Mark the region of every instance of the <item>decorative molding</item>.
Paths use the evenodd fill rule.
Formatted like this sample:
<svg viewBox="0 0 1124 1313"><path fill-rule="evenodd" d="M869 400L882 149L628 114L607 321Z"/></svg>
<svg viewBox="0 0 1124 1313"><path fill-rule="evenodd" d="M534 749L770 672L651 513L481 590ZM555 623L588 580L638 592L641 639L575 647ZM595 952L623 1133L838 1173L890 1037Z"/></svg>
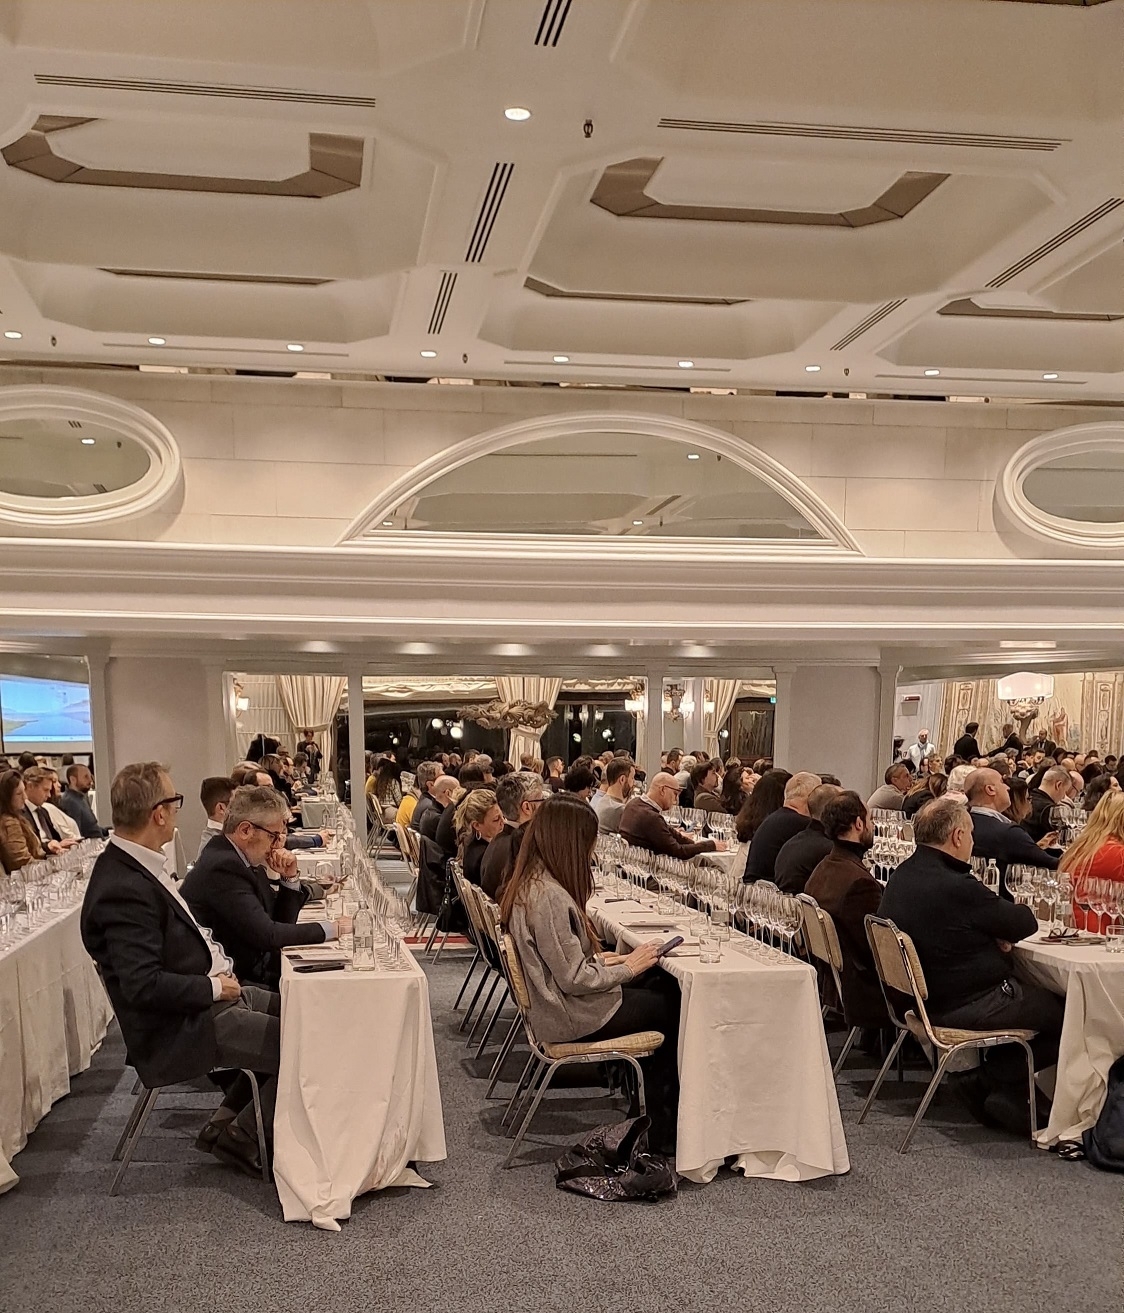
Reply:
<svg viewBox="0 0 1124 1313"><path fill-rule="evenodd" d="M86 497L54 499L14 495L0 490L0 522L43 528L60 528L102 524L128 517L134 517L157 509L178 486L181 476L181 456L172 433L150 413L124 400L76 388L34 384L0 388L0 422L30 419L51 419L96 422L140 444L149 456L149 468L139 480L127 487Z"/></svg>
<svg viewBox="0 0 1124 1313"><path fill-rule="evenodd" d="M353 521L340 540L340 544L373 540L366 536L381 525L402 501L419 493L436 480L481 457L537 440L608 431L644 435L708 448L754 474L800 512L825 541L790 545L773 541L723 539L723 549L752 558L764 553L804 559L814 552L862 554L859 545L843 523L818 496L784 466L748 442L698 422L667 416L614 412L591 412L530 418L476 435L431 457L391 484ZM597 538L595 554L604 560L625 552L630 559L659 560L691 554L692 544L713 550L713 540L679 538L672 546L666 538ZM590 545L586 540L560 535L486 535L509 552L513 543L521 553L528 539L548 542L559 558L581 559ZM480 543L480 534L443 534L421 530L376 535L380 545L387 540L444 545L451 557L460 558L467 545Z"/></svg>
<svg viewBox="0 0 1124 1313"><path fill-rule="evenodd" d="M1012 524L1040 541L1069 548L1075 547L1096 551L1124 551L1124 507L1118 522L1100 523L1074 520L1050 514L1031 502L1024 491L1025 479L1036 469L1048 462L1109 447L1124 451L1124 421L1115 420L1086 424L1039 435L1015 452L1003 470L996 484L995 495L996 506Z"/></svg>

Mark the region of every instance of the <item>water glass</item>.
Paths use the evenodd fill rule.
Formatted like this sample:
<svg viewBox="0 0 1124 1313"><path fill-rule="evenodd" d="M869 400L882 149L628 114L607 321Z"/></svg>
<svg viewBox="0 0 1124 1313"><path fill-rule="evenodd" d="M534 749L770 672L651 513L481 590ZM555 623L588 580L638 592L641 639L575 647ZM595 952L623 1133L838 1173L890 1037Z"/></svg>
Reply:
<svg viewBox="0 0 1124 1313"><path fill-rule="evenodd" d="M700 931L699 942L699 962L705 964L716 964L721 960L722 946L722 941L712 928L707 928Z"/></svg>

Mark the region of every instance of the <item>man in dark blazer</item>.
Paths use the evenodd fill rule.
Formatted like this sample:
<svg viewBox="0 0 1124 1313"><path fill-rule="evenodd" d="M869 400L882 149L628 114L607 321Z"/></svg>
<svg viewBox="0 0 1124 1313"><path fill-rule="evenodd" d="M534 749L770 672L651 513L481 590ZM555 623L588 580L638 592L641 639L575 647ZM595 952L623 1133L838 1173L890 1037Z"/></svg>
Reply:
<svg viewBox="0 0 1124 1313"><path fill-rule="evenodd" d="M259 1074L263 1117L267 1134L271 1135L280 1052L280 997L267 991L241 986L233 972L233 961L207 928L199 926L165 869L163 848L174 835L183 795L177 795L167 770L158 763L146 762L124 767L113 781L110 795L114 834L93 868L80 915L83 943L99 968L125 1040L129 1061L148 1088L194 1079L216 1068L247 1069ZM238 1078L196 1143L250 1174L260 1174L255 1118L247 1080Z"/></svg>
<svg viewBox="0 0 1124 1313"><path fill-rule="evenodd" d="M809 824L783 843L777 855L774 867L774 881L782 891L791 894L803 893L809 877L819 864L832 850L832 840L826 833L821 821L825 807L842 791L838 785L821 784L808 795Z"/></svg>
<svg viewBox="0 0 1124 1313"><path fill-rule="evenodd" d="M66 768L67 787L60 797L58 807L77 824L83 839L107 837L109 831L99 824L89 802L88 795L93 786L93 775L87 766L75 763Z"/></svg>
<svg viewBox="0 0 1124 1313"><path fill-rule="evenodd" d="M953 747L953 753L965 762L970 764L983 755L980 748L976 736L979 728L978 721L965 724L963 735L955 743Z"/></svg>
<svg viewBox="0 0 1124 1313"><path fill-rule="evenodd" d="M967 777L964 787L973 822L973 856L995 860L1002 878L1010 864L1025 865L1056 870L1061 857L1036 843L1022 826L1014 824L1004 813L1010 804L1009 788L1000 773L990 768L980 768ZM1047 834L1042 842L1048 848L1057 836ZM1002 880L1000 887L1003 897L1011 898Z"/></svg>
<svg viewBox="0 0 1124 1313"><path fill-rule="evenodd" d="M323 943L350 931L350 919L315 921L297 925L297 917L309 894L298 878L296 857L284 848L287 808L283 797L271 788L245 786L233 791L220 834L210 841L181 885L181 892L197 921L210 929L234 961L235 971L241 980L271 989L278 988L281 970L280 951L283 947ZM270 871L279 882L276 892L271 886Z"/></svg>
<svg viewBox="0 0 1124 1313"><path fill-rule="evenodd" d="M688 860L698 854L726 850L726 842L709 839L692 842L666 822L663 813L675 805L679 798L680 788L673 775L666 771L660 771L654 776L646 795L630 799L621 815L619 833L629 844L655 853Z"/></svg>

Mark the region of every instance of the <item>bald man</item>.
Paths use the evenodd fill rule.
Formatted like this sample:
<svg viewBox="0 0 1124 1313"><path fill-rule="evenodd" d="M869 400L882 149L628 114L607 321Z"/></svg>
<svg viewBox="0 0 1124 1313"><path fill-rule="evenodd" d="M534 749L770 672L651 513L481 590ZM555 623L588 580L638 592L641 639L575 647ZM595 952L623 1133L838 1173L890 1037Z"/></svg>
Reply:
<svg viewBox="0 0 1124 1313"><path fill-rule="evenodd" d="M995 860L1002 877L1008 866L1014 864L1057 870L1060 853L1048 850L1057 840L1057 834L1046 834L1038 845L1021 826L1015 824L1004 814L1010 803L1010 791L1004 778L992 768L983 768L972 772L965 781L964 788L973 821L973 856ZM1001 896L1011 899L1002 881L1000 888Z"/></svg>
<svg viewBox="0 0 1124 1313"><path fill-rule="evenodd" d="M664 813L679 802L680 786L673 775L667 771L661 771L653 777L645 796L630 799L626 804L620 818L619 833L629 844L659 854L686 860L699 854L726 850L727 846L724 842L710 839L692 842L681 832L675 829L665 820Z"/></svg>
<svg viewBox="0 0 1124 1313"><path fill-rule="evenodd" d="M810 796L822 783L820 775L802 771L793 775L786 783L783 806L764 819L758 827L751 840L744 878L747 882L758 880L774 881L777 858L783 845L810 824L809 803Z"/></svg>

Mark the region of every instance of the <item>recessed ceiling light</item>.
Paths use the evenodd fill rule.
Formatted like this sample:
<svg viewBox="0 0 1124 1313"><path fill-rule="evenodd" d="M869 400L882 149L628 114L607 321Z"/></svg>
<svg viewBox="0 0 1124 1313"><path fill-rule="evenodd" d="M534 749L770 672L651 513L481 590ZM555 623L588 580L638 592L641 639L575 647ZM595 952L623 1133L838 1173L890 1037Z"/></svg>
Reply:
<svg viewBox="0 0 1124 1313"><path fill-rule="evenodd" d="M80 440L82 445L94 445L97 440L92 437L85 437Z"/></svg>
<svg viewBox="0 0 1124 1313"><path fill-rule="evenodd" d="M22 338L22 333L15 330L5 330L4 337L10 340L18 340Z"/></svg>
<svg viewBox="0 0 1124 1313"><path fill-rule="evenodd" d="M691 360L678 360L678 367L686 369L693 368L695 363Z"/></svg>
<svg viewBox="0 0 1124 1313"><path fill-rule="evenodd" d="M524 107L512 106L504 109L505 116L508 120L521 122L528 120L532 114L530 110Z"/></svg>
<svg viewBox="0 0 1124 1313"><path fill-rule="evenodd" d="M381 523L383 527L393 527L395 521L391 520L385 520Z"/></svg>
<svg viewBox="0 0 1124 1313"><path fill-rule="evenodd" d="M934 368L932 369L926 369L924 373L926 377L938 377L940 374L940 370Z"/></svg>
<svg viewBox="0 0 1124 1313"><path fill-rule="evenodd" d="M644 521L637 519L632 522L633 526L638 527L643 525Z"/></svg>
<svg viewBox="0 0 1124 1313"><path fill-rule="evenodd" d="M570 359L567 355L555 355L553 358L554 363L568 363Z"/></svg>
<svg viewBox="0 0 1124 1313"><path fill-rule="evenodd" d="M688 453L687 458L689 460L696 461L701 459L700 453Z"/></svg>
<svg viewBox="0 0 1124 1313"><path fill-rule="evenodd" d="M291 352L301 352L305 349L303 345L298 343L287 343L287 349Z"/></svg>
<svg viewBox="0 0 1124 1313"><path fill-rule="evenodd" d="M1043 380L1050 381L1058 379L1059 375L1056 373L1050 372L1052 373L1044 373L1042 376Z"/></svg>
<svg viewBox="0 0 1124 1313"><path fill-rule="evenodd" d="M421 357L429 359L436 358L438 353L434 350L423 350L419 352Z"/></svg>
<svg viewBox="0 0 1124 1313"><path fill-rule="evenodd" d="M812 373L820 372L822 368L818 365L809 365L805 367L805 372Z"/></svg>
<svg viewBox="0 0 1124 1313"><path fill-rule="evenodd" d="M166 344L166 339L158 336L150 336L148 339L148 344L156 346L161 346Z"/></svg>

